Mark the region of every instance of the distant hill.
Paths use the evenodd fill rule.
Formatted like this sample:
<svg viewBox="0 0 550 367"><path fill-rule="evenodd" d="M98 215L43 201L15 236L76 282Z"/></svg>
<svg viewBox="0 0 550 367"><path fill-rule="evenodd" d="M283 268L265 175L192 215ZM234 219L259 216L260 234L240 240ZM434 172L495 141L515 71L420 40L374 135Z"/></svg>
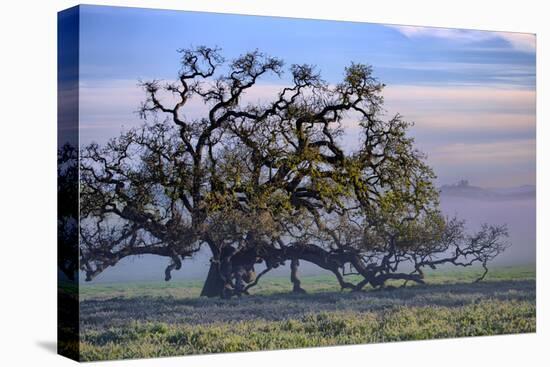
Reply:
<svg viewBox="0 0 550 367"><path fill-rule="evenodd" d="M444 185L440 188L441 196L466 198L484 200L509 200L528 199L536 197L536 187L533 185L525 185L517 187L503 188L484 188L470 185L467 180L462 180L457 183L449 185Z"/></svg>

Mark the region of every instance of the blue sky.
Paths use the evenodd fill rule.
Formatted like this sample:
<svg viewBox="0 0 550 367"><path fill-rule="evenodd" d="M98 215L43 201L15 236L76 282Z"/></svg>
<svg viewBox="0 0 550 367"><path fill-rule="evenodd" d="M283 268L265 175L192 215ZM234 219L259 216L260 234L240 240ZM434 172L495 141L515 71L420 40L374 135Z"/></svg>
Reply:
<svg viewBox="0 0 550 367"><path fill-rule="evenodd" d="M341 79L344 67L352 61L371 64L377 77L388 85L385 92L388 114L399 112L416 124L412 131L419 148L426 153L442 184L465 178L476 184L484 186L510 186L535 183L535 37L528 34L382 25L374 24L233 15L110 7L82 6L80 29L80 104L81 143L104 142L122 129L141 124L135 112L144 95L136 85L139 79L172 79L177 75L178 65L177 49L194 45L220 46L228 60L250 50L257 49L284 60L287 66L296 63L315 63L328 83L337 83ZM282 79L266 78L250 98L270 98L286 81L284 75ZM351 133L344 138L350 147L354 147L354 120L345 123Z"/></svg>

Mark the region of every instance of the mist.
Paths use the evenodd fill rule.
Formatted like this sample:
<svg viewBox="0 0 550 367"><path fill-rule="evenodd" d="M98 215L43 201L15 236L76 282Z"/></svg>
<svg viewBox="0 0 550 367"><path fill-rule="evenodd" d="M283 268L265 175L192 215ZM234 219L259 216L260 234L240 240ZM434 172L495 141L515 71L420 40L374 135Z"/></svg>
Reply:
<svg viewBox="0 0 550 367"><path fill-rule="evenodd" d="M441 195L441 209L448 216L456 216L465 220L467 229L471 232L475 231L484 223L496 225L507 224L509 235L507 242L511 245L507 250L492 261L492 265L523 265L535 263L536 255L536 201L535 197L527 198L484 199Z"/></svg>

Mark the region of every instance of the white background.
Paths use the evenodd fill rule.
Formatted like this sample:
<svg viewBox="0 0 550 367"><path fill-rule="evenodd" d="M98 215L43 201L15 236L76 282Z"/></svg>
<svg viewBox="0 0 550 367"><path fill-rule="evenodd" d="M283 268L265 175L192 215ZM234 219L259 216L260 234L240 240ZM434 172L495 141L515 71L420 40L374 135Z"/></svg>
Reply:
<svg viewBox="0 0 550 367"><path fill-rule="evenodd" d="M55 354L56 322L56 12L78 3L73 1L50 0L46 1L4 1L0 15L0 243L0 364L4 366L28 365L63 366L74 363ZM549 272L548 227L549 181L548 168L550 140L547 121L550 101L548 73L542 68L550 64L550 28L544 1L416 0L311 1L299 0L254 0L135 1L93 1L98 4L148 7L328 19L530 32L537 33L537 196L537 334L472 338L267 352L228 354L114 362L103 362L101 366L182 366L289 366L307 365L314 366L378 365L393 366L476 366L484 364L495 366L528 366L547 365L550 330Z"/></svg>

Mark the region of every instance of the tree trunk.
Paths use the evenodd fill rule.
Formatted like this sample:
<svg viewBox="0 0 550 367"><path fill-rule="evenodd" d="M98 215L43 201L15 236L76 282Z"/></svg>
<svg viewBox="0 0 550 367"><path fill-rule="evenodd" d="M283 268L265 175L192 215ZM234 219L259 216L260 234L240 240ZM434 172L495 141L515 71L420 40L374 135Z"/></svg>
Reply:
<svg viewBox="0 0 550 367"><path fill-rule="evenodd" d="M291 271L291 275L290 279L293 284L293 292L296 293L306 293L306 291L302 288L301 287L301 282L298 277L298 271L299 261L296 257L291 260L291 266L290 264Z"/></svg>
<svg viewBox="0 0 550 367"><path fill-rule="evenodd" d="M202 289L200 296L203 296L211 298L214 297L221 297L223 292L224 286L224 282L219 273L218 267L215 262L211 262L208 274Z"/></svg>

